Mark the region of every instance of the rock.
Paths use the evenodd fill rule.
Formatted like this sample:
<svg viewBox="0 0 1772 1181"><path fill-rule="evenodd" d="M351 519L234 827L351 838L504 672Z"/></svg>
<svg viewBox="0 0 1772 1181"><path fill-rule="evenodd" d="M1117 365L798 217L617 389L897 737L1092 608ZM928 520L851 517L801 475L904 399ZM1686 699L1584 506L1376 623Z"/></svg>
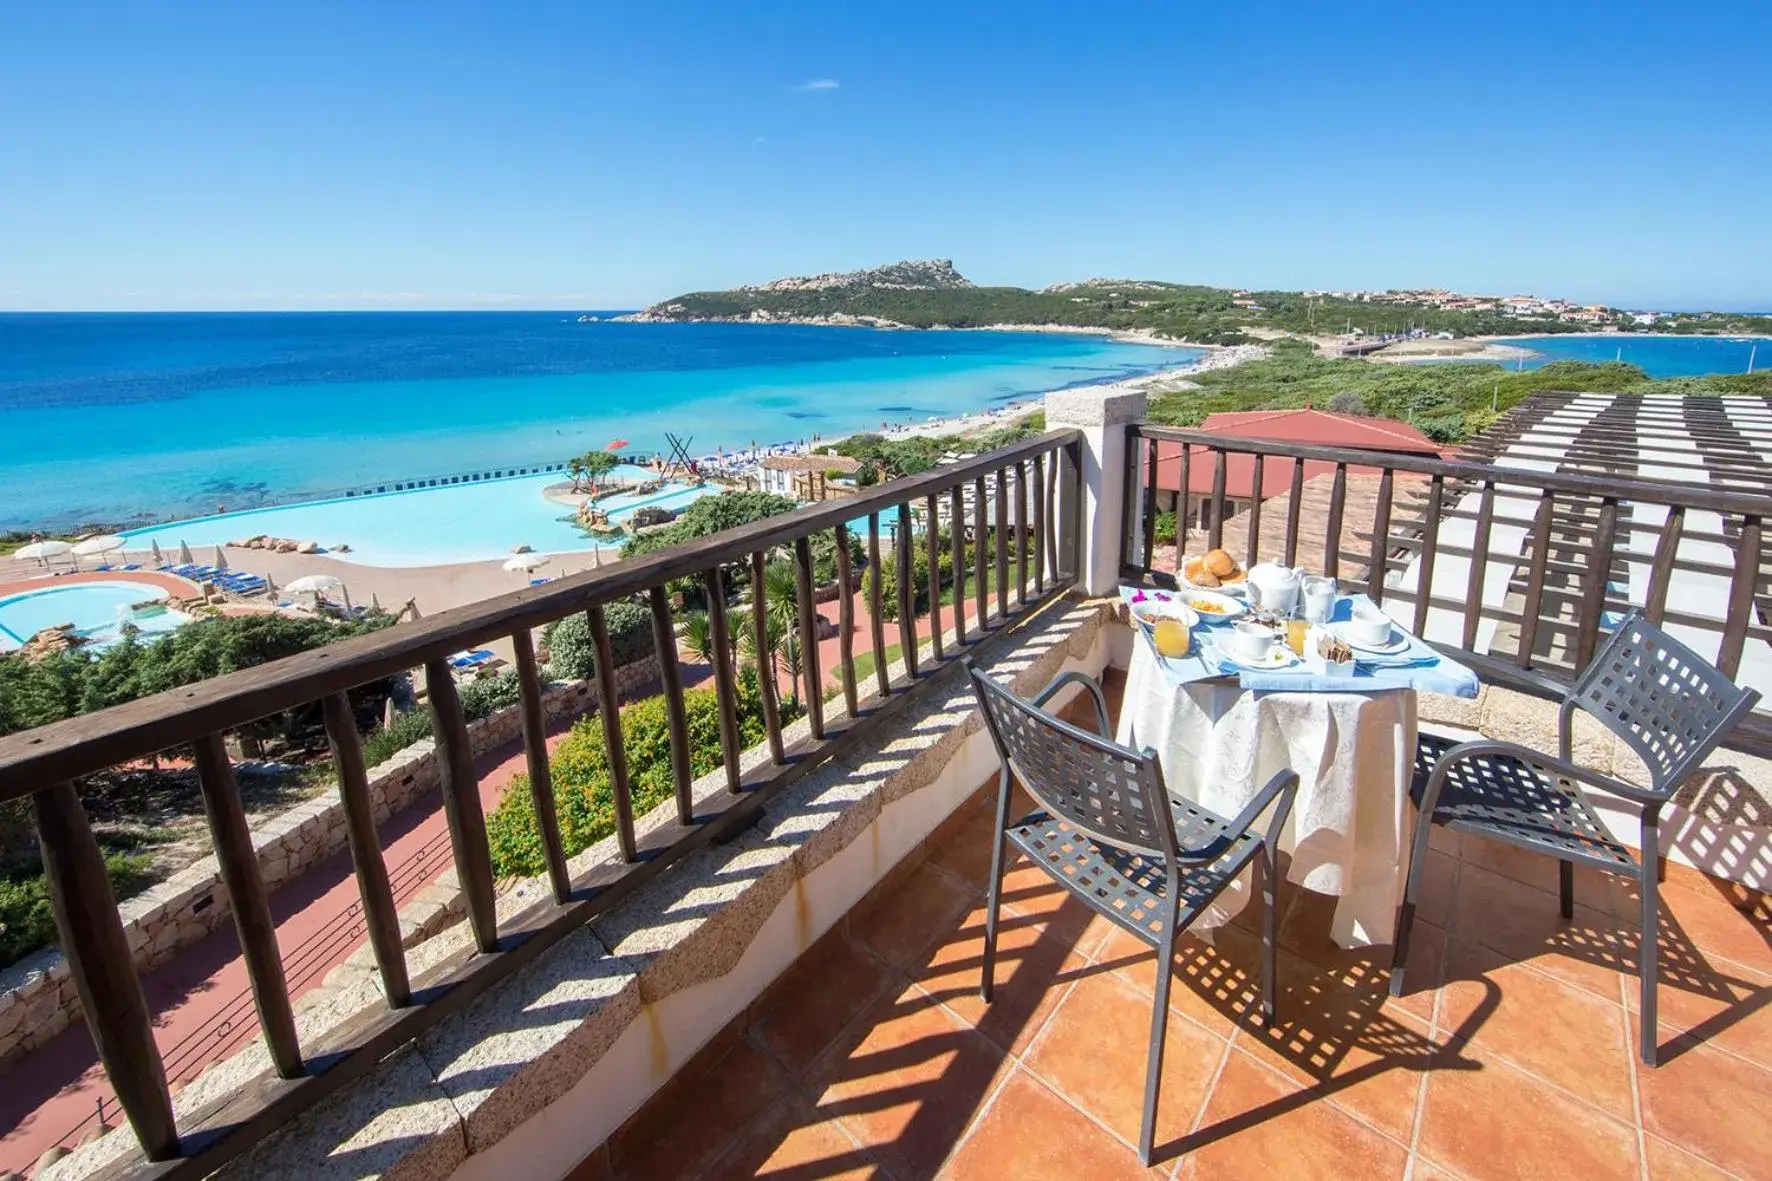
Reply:
<svg viewBox="0 0 1772 1181"><path fill-rule="evenodd" d="M310 555L318 553L320 548L317 542L311 540L307 540L299 543L296 547L295 552L306 555Z"/></svg>
<svg viewBox="0 0 1772 1181"><path fill-rule="evenodd" d="M519 544L512 547L511 552L514 554L523 554L533 552L532 547L527 544Z"/></svg>
<svg viewBox="0 0 1772 1181"><path fill-rule="evenodd" d="M297 544L292 541L283 540L276 543L275 547L275 552L282 553L294 553L297 549Z"/></svg>
<svg viewBox="0 0 1772 1181"><path fill-rule="evenodd" d="M328 548L331 552L342 553L347 553L351 552L351 547L347 544L341 543Z"/></svg>

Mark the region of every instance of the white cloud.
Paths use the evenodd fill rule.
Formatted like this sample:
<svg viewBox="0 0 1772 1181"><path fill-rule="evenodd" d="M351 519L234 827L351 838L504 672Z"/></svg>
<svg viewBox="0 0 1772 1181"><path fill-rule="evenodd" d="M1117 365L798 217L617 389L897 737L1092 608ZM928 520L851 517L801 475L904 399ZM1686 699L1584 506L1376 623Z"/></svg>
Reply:
<svg viewBox="0 0 1772 1181"><path fill-rule="evenodd" d="M794 91L799 93L834 91L840 88L839 80L825 78L810 80L793 88Z"/></svg>

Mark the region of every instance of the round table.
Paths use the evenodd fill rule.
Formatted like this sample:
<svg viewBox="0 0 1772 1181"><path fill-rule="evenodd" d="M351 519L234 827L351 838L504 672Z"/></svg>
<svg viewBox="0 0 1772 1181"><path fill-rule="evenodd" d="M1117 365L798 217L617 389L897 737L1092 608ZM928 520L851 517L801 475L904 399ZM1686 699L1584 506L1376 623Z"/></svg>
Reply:
<svg viewBox="0 0 1772 1181"><path fill-rule="evenodd" d="M1116 740L1128 746L1155 750L1170 794L1192 800L1226 818L1234 816L1277 771L1290 767L1300 778L1296 801L1280 844L1291 856L1288 879L1314 891L1338 897L1330 934L1343 948L1390 942L1413 829L1408 792L1416 741L1417 699L1414 690L1392 689L1369 693L1321 692L1252 692L1225 678L1173 685L1161 670L1149 644L1135 642ZM1249 899L1249 876L1246 872L1195 925L1211 927L1235 915Z"/></svg>

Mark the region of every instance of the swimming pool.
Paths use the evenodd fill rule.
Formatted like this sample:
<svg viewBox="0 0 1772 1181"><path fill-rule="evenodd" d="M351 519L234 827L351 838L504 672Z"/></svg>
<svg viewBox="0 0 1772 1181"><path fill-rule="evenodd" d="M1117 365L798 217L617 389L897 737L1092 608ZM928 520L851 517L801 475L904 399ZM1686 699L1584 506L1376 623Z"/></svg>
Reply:
<svg viewBox="0 0 1772 1181"><path fill-rule="evenodd" d="M519 544L542 553L586 553L599 546L574 524L572 508L545 498L544 489L564 482L557 472L308 502L202 517L123 533L130 551L146 550L151 543L172 554L182 542L197 549L261 534L300 541L312 540L342 560L387 567L427 566L481 561L505 557ZM601 503L617 523L644 503L677 509L714 490L671 484L644 497L625 492ZM625 464L614 473L625 480L637 473L652 479L652 472ZM340 545L349 545L349 553L336 552Z"/></svg>
<svg viewBox="0 0 1772 1181"><path fill-rule="evenodd" d="M103 647L117 640L125 617L145 635L164 634L189 621L189 617L167 608L136 610L137 604L151 604L164 599L168 593L159 587L135 582L82 582L59 586L48 586L0 598L0 651L13 651L41 630L70 623L95 646Z"/></svg>

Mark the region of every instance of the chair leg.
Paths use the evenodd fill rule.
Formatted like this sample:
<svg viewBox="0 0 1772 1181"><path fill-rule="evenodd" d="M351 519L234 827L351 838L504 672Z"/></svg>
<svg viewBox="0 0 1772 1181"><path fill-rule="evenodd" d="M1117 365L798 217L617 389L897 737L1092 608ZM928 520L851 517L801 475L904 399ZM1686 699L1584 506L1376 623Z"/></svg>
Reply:
<svg viewBox="0 0 1772 1181"><path fill-rule="evenodd" d="M1174 922L1172 918L1158 945L1156 992L1154 1001L1139 1152L1141 1163L1147 1166L1151 1164L1154 1148L1155 1125L1166 1036L1168 1002L1173 969Z"/></svg>
<svg viewBox="0 0 1772 1181"><path fill-rule="evenodd" d="M1277 869L1272 848L1264 842L1262 853L1251 861L1254 884L1258 886L1263 910L1262 916L1261 1013L1264 1025L1272 1027L1275 1019L1276 965L1276 890Z"/></svg>
<svg viewBox="0 0 1772 1181"><path fill-rule="evenodd" d="M1009 803L1011 791L1010 776L1005 768L1000 774L999 795L995 811L996 821L993 832L994 840L987 904L985 933L982 957L981 999L987 1003L991 1002L994 985L994 963L1002 878L1005 867Z"/></svg>
<svg viewBox="0 0 1772 1181"><path fill-rule="evenodd" d="M1642 861L1639 879L1641 896L1639 965L1640 989L1641 1060L1652 1068L1657 1064L1658 1040L1657 992L1659 911L1656 866L1658 861L1657 830L1653 824L1645 824L1642 836Z"/></svg>
<svg viewBox="0 0 1772 1181"><path fill-rule="evenodd" d="M1432 816L1431 812L1423 812L1419 819L1402 903L1398 913L1397 926L1393 943L1393 959L1389 982L1389 994L1394 997L1402 997L1404 988L1404 969L1408 956L1409 942L1421 880L1424 870Z"/></svg>
<svg viewBox="0 0 1772 1181"><path fill-rule="evenodd" d="M1559 860L1559 871L1560 912L1564 919L1572 919L1574 910L1574 864L1567 860Z"/></svg>

